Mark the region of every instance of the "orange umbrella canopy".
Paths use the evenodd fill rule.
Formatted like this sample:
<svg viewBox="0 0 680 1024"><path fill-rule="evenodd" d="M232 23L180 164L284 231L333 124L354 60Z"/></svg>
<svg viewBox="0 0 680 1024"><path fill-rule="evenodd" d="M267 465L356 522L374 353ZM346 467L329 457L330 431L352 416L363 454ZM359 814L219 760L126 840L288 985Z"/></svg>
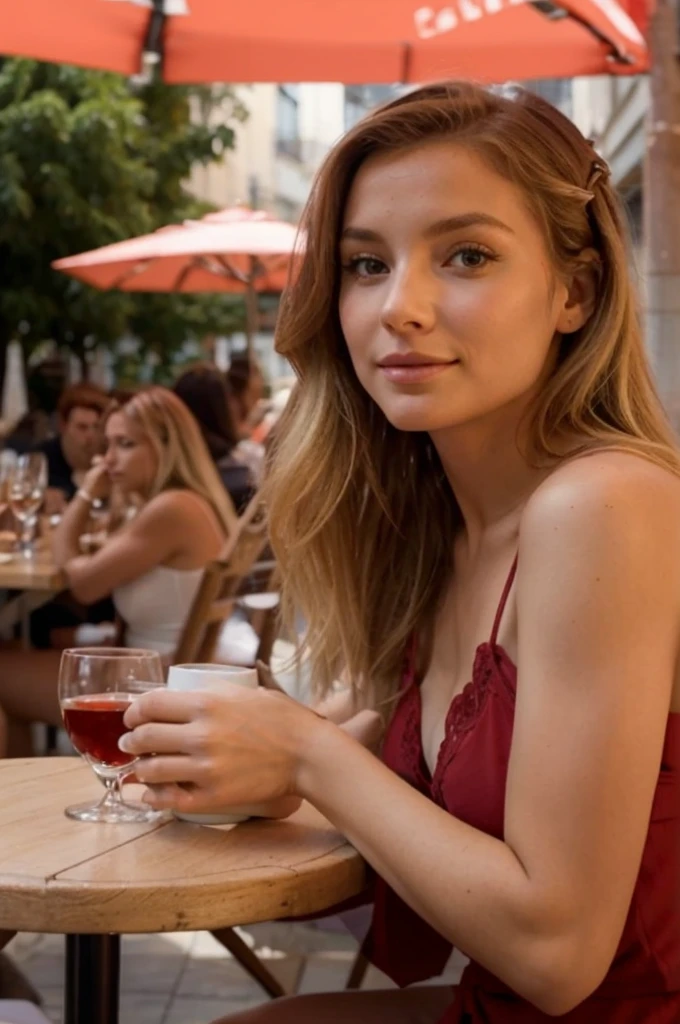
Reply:
<svg viewBox="0 0 680 1024"><path fill-rule="evenodd" d="M415 0L250 0L246 3L232 3L227 0L21 0L20 4L5 2L0 11L0 52L131 73L141 70L144 52L162 60L163 77L169 82L337 81L347 83L418 83L436 78L464 77L486 82L608 73L637 74L648 69L648 55L642 34L645 28L645 0L570 0L432 0L428 5Z"/></svg>
<svg viewBox="0 0 680 1024"><path fill-rule="evenodd" d="M297 229L290 224L276 220L264 211L253 211L243 208L233 208L210 214L200 220L163 228L149 234L55 261L53 267L98 288L153 292L204 292L283 291L296 249Z"/></svg>

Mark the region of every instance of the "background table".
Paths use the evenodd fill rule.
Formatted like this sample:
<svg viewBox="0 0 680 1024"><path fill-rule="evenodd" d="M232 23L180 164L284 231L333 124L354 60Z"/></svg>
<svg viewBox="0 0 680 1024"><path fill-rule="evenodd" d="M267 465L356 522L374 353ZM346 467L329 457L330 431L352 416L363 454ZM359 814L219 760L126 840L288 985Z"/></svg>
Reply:
<svg viewBox="0 0 680 1024"><path fill-rule="evenodd" d="M98 797L104 791L89 768L78 758L44 758L0 762L0 930L63 933L67 935L65 1024L113 1024L117 1019L119 945L120 934L213 929L320 912L359 893L365 884L365 867L359 855L325 818L307 804L286 821L255 821L236 826L209 828L173 821L156 824L115 826L81 823L66 818L62 810L68 804Z"/></svg>
<svg viewBox="0 0 680 1024"><path fill-rule="evenodd" d="M0 589L31 591L46 591L54 593L64 589L65 584L62 572L56 568L51 551L44 547L40 547L36 552L34 557L30 559L25 558L21 553L14 554L10 561L0 563Z"/></svg>
<svg viewBox="0 0 680 1024"><path fill-rule="evenodd" d="M33 559L27 559L20 553L13 555L11 561L0 563L0 590L19 591L18 596L4 604L0 610L0 632L8 630L18 622L21 622L21 634L25 646L29 646L29 617L31 612L40 607L65 588L66 584L63 573L56 568L51 552L47 546L40 543Z"/></svg>

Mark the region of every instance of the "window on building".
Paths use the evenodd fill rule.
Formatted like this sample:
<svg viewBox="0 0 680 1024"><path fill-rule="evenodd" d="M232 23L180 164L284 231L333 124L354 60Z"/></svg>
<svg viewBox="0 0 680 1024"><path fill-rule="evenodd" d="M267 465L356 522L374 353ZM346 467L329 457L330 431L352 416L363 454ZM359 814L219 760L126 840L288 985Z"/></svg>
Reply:
<svg viewBox="0 0 680 1024"><path fill-rule="evenodd" d="M301 149L299 103L299 86L294 84L287 84L278 86L277 99L276 142L277 152L286 154L296 159L301 159Z"/></svg>
<svg viewBox="0 0 680 1024"><path fill-rule="evenodd" d="M391 85L350 85L345 87L344 106L344 113L345 129L349 130L371 110L398 95L398 88Z"/></svg>
<svg viewBox="0 0 680 1024"><path fill-rule="evenodd" d="M527 89L535 93L552 104L568 117L572 114L572 83L570 79L542 79L523 83Z"/></svg>

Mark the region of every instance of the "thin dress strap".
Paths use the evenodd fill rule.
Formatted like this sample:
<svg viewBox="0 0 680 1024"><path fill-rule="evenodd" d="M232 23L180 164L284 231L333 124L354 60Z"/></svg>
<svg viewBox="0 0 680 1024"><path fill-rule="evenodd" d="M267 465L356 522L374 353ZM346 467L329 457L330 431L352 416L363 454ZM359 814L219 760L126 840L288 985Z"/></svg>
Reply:
<svg viewBox="0 0 680 1024"><path fill-rule="evenodd" d="M518 563L518 554L516 554L503 590L499 605L496 614L493 626L490 642L492 646L496 645L499 630L502 618L515 577Z"/></svg>

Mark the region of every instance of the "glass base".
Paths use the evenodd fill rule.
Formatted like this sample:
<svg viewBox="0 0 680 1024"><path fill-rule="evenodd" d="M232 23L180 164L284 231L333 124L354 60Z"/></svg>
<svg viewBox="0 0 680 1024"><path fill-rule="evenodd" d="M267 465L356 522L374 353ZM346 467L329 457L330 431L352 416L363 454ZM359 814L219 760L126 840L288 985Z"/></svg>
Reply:
<svg viewBox="0 0 680 1024"><path fill-rule="evenodd" d="M98 803L86 803L70 806L65 809L66 816L79 821L113 824L140 823L151 823L170 818L169 812L154 810L146 804L134 801L128 801L119 803L106 799Z"/></svg>

